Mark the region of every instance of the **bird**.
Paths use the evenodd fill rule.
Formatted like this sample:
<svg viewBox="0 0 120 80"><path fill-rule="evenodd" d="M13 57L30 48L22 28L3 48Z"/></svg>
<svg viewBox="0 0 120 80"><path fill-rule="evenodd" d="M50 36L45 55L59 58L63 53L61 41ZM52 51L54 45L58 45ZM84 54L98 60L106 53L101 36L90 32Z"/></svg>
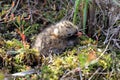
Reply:
<svg viewBox="0 0 120 80"><path fill-rule="evenodd" d="M40 53L41 55L48 56L51 54L62 54L60 53L64 52L65 49L73 46L77 43L77 34L79 31L78 32L78 27L71 22L67 20L62 20L64 21L61 21L55 24L48 27L38 34L36 38L34 43L33 48L37 49Z"/></svg>

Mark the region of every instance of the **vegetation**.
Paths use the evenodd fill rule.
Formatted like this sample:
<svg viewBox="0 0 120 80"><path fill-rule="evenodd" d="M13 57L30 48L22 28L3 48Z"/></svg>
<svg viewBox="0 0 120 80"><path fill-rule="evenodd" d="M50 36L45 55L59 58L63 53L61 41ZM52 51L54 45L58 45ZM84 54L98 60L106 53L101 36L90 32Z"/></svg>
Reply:
<svg viewBox="0 0 120 80"><path fill-rule="evenodd" d="M0 78L1 80L6 78L13 80L49 80L87 80L85 79L92 80L119 80L120 66L120 10L120 2L117 0L109 1L105 0L101 1L91 0L1 0L0 3L0 70L1 70L0 74ZM34 49L31 48L35 39L36 35L43 30L48 26L57 22L64 19L69 20L75 24L79 27L79 30L83 30L83 34L79 39L79 44L78 44L72 48L66 49L66 50L63 54L59 55L55 55L47 57L44 57L39 55L40 53ZM25 71L33 69L36 71L35 74L26 75L22 77L18 76L16 77L12 75L13 73Z"/></svg>

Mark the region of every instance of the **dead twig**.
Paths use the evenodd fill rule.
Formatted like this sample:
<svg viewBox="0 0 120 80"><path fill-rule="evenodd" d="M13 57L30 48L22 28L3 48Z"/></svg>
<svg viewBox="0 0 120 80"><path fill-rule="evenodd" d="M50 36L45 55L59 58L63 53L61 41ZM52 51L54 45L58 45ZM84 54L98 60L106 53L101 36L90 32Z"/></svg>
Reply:
<svg viewBox="0 0 120 80"><path fill-rule="evenodd" d="M95 75L96 74L100 71L101 68L98 68L88 80L91 80Z"/></svg>
<svg viewBox="0 0 120 80"><path fill-rule="evenodd" d="M77 68L76 68L73 70L69 71L69 72L64 74L60 79L61 80L65 80L63 79L67 77L71 75L69 74L76 74L74 73L79 72L80 78L80 80L82 80L82 76L80 75L82 75L81 70L79 67Z"/></svg>

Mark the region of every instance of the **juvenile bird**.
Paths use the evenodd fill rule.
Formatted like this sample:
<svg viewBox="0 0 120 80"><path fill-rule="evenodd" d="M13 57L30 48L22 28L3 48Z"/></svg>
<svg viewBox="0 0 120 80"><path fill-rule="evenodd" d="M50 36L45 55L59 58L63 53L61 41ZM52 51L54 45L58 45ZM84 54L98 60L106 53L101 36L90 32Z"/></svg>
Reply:
<svg viewBox="0 0 120 80"><path fill-rule="evenodd" d="M44 30L39 34L38 35L36 38L33 48L37 48L36 49L41 52L39 53L45 56L47 56L52 53L58 54L62 53L65 49L66 48L68 48L75 45L77 41L77 39L78 27L69 21L65 20L63 21L62 21L58 23L57 23L54 25L52 25Z"/></svg>

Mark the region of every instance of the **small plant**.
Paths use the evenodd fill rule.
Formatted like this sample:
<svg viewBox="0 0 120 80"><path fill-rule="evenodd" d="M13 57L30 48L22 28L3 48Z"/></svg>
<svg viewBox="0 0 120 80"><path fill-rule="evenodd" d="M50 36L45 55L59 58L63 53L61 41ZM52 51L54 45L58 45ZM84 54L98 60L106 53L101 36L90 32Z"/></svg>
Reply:
<svg viewBox="0 0 120 80"><path fill-rule="evenodd" d="M82 24L81 26L83 26L83 31L85 32L87 20L87 16L88 6L89 0L76 0L75 2L75 6L73 19L73 23L76 24L77 18L77 16L80 9L81 15L82 17L81 18L82 22L81 20Z"/></svg>
<svg viewBox="0 0 120 80"><path fill-rule="evenodd" d="M26 42L25 30L24 30L26 23L24 19L22 19L24 18L19 15L16 20L16 22L13 22L16 27L17 27L16 31L20 36L22 40L22 42L25 48Z"/></svg>
<svg viewBox="0 0 120 80"><path fill-rule="evenodd" d="M26 36L30 36L30 34L35 32L35 31L38 27L40 25L36 24L32 24L31 26L29 22L26 22L25 17L24 19L24 15L20 16L20 14L17 18L16 16L16 21L13 22L16 27L17 27L16 32L20 35L22 42L24 46L25 47L27 43L26 42Z"/></svg>

